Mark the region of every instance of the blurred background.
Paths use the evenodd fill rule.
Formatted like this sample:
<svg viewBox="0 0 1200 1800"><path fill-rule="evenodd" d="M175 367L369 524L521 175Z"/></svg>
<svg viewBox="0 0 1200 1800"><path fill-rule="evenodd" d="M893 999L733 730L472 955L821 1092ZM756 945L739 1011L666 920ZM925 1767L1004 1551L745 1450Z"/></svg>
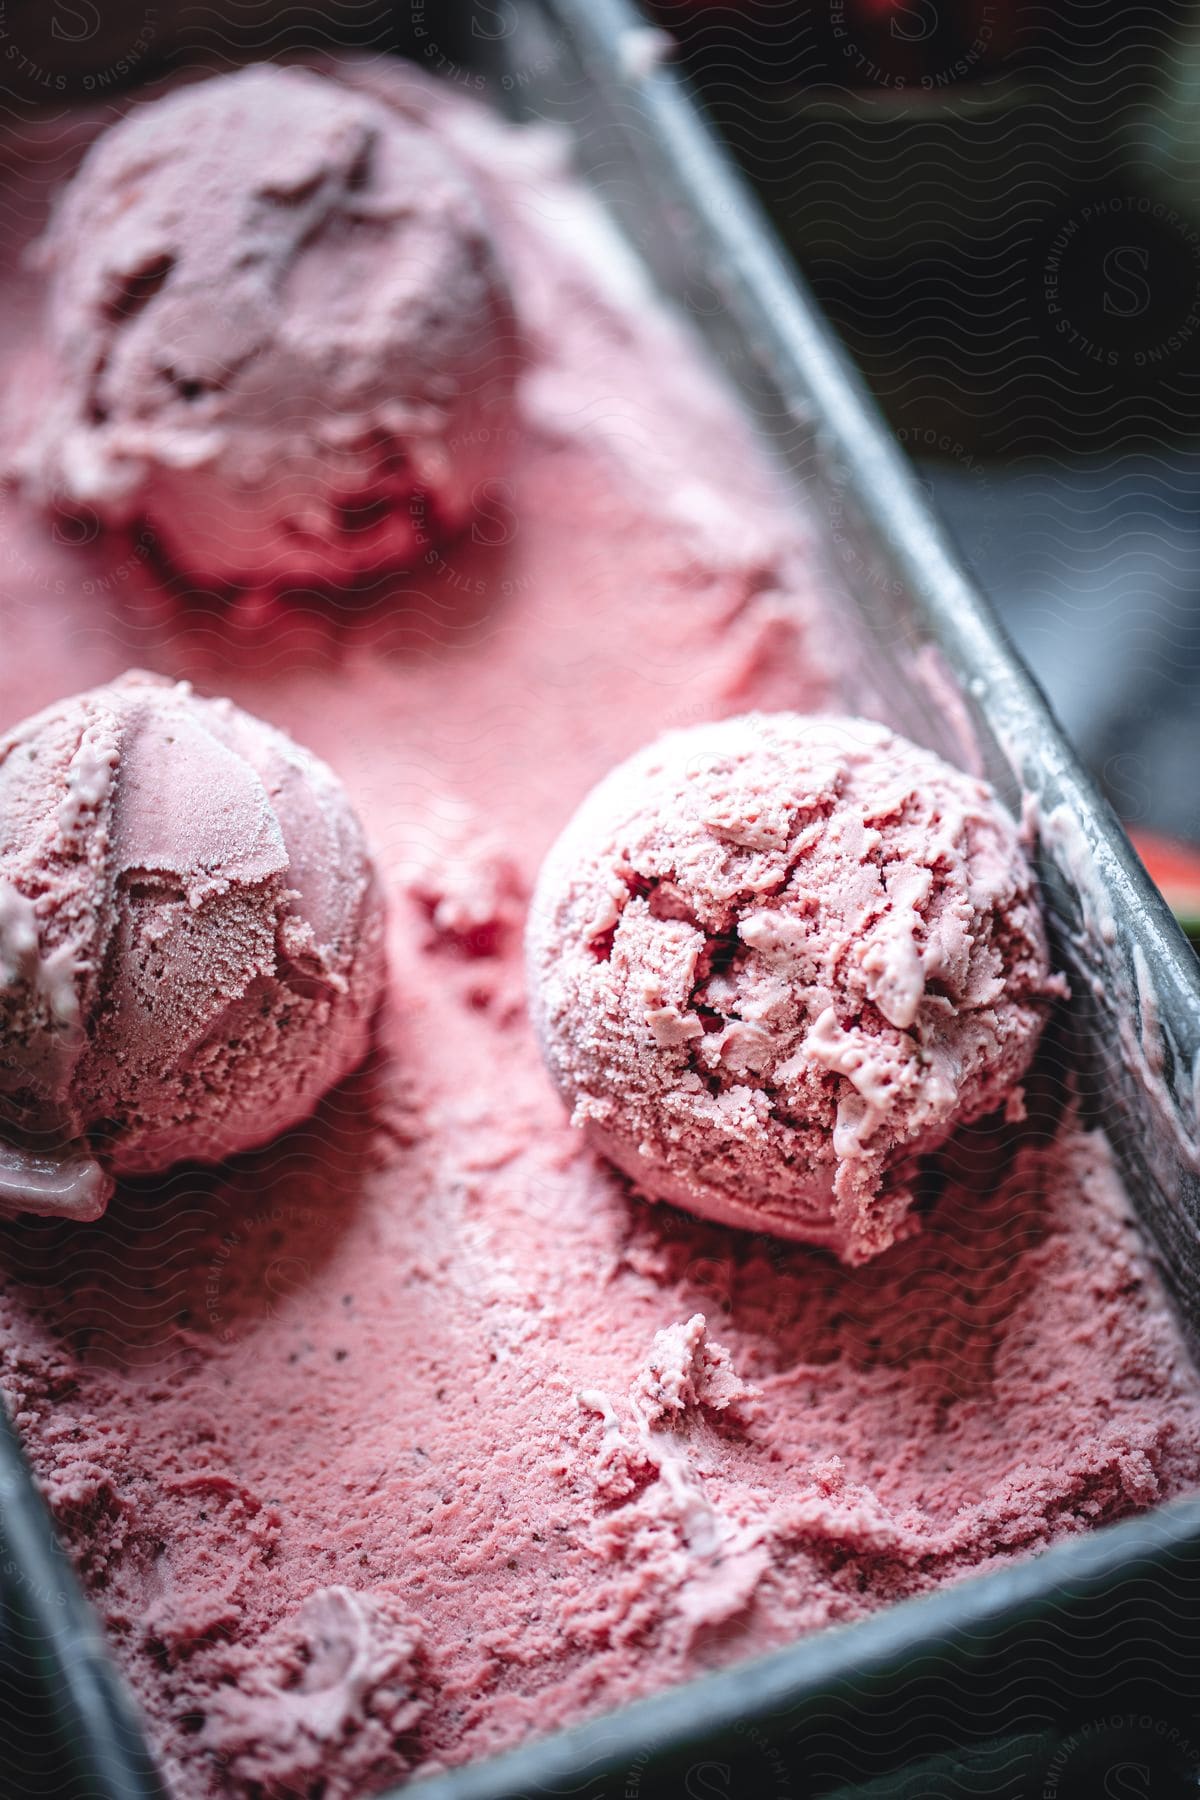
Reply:
<svg viewBox="0 0 1200 1800"><path fill-rule="evenodd" d="M1200 750L1200 6L1068 0L1033 5L1003 0L652 0L650 9L685 65L924 478L953 534L1105 791L1186 913L1200 892L1184 857L1169 867L1145 828L1200 841L1200 798L1192 771Z"/></svg>

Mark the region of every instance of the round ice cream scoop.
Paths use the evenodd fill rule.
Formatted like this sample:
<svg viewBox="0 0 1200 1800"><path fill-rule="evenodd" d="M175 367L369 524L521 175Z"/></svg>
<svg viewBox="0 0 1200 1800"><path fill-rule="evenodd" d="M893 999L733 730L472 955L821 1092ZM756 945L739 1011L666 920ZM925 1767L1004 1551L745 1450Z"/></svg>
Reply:
<svg viewBox="0 0 1200 1800"><path fill-rule="evenodd" d="M1017 1091L1054 992L1033 876L1013 823L990 788L881 726L855 718L751 715L668 734L613 771L585 801L546 860L532 906L528 943L531 1007L548 1066L579 1126L646 1194L728 1223L827 1245L851 1263L878 1254L906 1229L916 1159L942 1144L954 1127L1020 1100Z"/></svg>
<svg viewBox="0 0 1200 1800"><path fill-rule="evenodd" d="M198 83L136 108L96 143L62 197L41 250L50 275L48 337L54 367L47 397L20 466L42 501L64 509L90 508L104 524L148 523L171 564L201 582L336 581L407 561L464 525L502 439L514 377L515 335L511 304L480 198L464 169L432 133L375 98L310 72L262 65Z"/></svg>
<svg viewBox="0 0 1200 1800"><path fill-rule="evenodd" d="M116 1175L155 1172L183 1159L213 1161L268 1140L308 1115L322 1095L362 1060L384 973L382 903L363 834L342 788L328 768L280 732L233 706L147 675L134 675L56 704L0 738L0 1208L96 1216L104 1209Z"/></svg>

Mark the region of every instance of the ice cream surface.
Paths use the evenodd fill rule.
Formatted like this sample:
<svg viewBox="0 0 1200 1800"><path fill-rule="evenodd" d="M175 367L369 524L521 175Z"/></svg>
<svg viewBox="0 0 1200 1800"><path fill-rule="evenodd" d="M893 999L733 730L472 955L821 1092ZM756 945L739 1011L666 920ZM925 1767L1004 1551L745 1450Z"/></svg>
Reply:
<svg viewBox="0 0 1200 1800"><path fill-rule="evenodd" d="M264 65L198 82L138 106L97 143L62 196L40 252L50 274L49 338L55 372L21 461L33 490L46 503L106 524L148 523L171 564L196 580L273 583L340 580L409 561L465 524L504 439L517 346L509 297L478 191L444 143L382 100L311 72Z"/></svg>
<svg viewBox="0 0 1200 1800"><path fill-rule="evenodd" d="M157 1172L190 1157L212 1161L263 1143L307 1116L324 1093L362 1060L383 979L382 900L362 833L342 789L328 768L277 730L224 701L200 698L185 684L134 674L55 704L0 737L0 1201L9 1209L97 1216L117 1175Z"/></svg>
<svg viewBox="0 0 1200 1800"><path fill-rule="evenodd" d="M765 467L736 406L610 239L547 135L494 124L468 97L375 64L362 72L449 143L485 191L530 350L509 474L510 534L466 536L355 609L307 602L180 606L124 546L62 543L22 496L0 497L0 727L136 664L191 681L290 732L336 768L386 873L389 981L376 1056L297 1128L260 1153L119 1186L102 1220L30 1219L0 1230L0 1379L44 1493L138 1700L176 1800L361 1799L396 1782L477 1757L1038 1549L1198 1486L1200 1411L1196 1382L1103 1143L1064 1113L1061 1053L1047 1040L1024 1082L1030 1121L992 1117L958 1135L922 1192L923 1231L862 1266L844 1266L824 1250L646 1205L569 1124L526 1015L522 915L546 852L602 775L666 730L756 711L814 711L830 704L811 529ZM5 231L33 239L70 146L57 116L4 169ZM38 276L19 267L5 256L0 361L15 377L37 357Z"/></svg>
<svg viewBox="0 0 1200 1800"><path fill-rule="evenodd" d="M1018 1084L1031 1059L1053 990L1035 882L1013 822L989 787L876 723L828 715L767 714L735 718L670 733L611 772L584 802L548 857L529 914L531 1012L549 1065L577 1125L648 1194L729 1223L825 1244L853 1262L886 1250L910 1222L917 1158L941 1145L954 1127L1021 1102Z"/></svg>

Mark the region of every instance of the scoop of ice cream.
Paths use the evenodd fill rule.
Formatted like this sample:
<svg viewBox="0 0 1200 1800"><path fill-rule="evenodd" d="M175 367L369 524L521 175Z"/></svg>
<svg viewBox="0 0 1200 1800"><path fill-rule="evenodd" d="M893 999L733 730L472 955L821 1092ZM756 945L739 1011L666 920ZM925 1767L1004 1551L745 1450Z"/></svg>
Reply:
<svg viewBox="0 0 1200 1800"><path fill-rule="evenodd" d="M477 487L492 468L513 382L515 347L511 305L479 196L465 172L433 134L370 96L313 73L263 65L198 83L137 108L96 143L62 197L41 250L50 275L48 332L57 378L20 466L45 504L92 509L104 524L149 523L170 562L194 578L215 582L333 580L408 561L467 522Z"/></svg>
<svg viewBox="0 0 1200 1800"><path fill-rule="evenodd" d="M363 1057L383 975L383 908L363 835L343 790L329 769L278 731L222 700L201 699L186 685L135 674L59 703L0 738L0 1208L98 1216L117 1174L153 1172L185 1158L212 1161L268 1140L300 1120Z"/></svg>
<svg viewBox="0 0 1200 1800"><path fill-rule="evenodd" d="M1032 874L1012 821L990 788L879 725L855 719L758 714L670 733L614 770L585 801L544 863L528 927L531 1007L548 1065L578 1125L647 1194L733 1224L828 1245L849 1262L883 1251L907 1228L915 1159L941 1145L953 1128L1013 1102L1055 988Z"/></svg>

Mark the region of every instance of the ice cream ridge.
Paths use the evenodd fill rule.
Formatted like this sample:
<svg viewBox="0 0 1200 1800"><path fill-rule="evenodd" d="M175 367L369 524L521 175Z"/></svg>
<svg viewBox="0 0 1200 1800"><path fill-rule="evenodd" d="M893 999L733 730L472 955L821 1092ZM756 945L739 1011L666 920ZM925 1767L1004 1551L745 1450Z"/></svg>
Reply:
<svg viewBox="0 0 1200 1800"><path fill-rule="evenodd" d="M617 767L586 799L547 858L533 903L528 936L531 1005L546 1061L578 1125L645 1193L721 1221L829 1246L850 1263L872 1258L909 1230L917 1159L941 1146L955 1128L1004 1107L1020 1117L1020 1083L1059 982L1051 976L1033 874L1013 822L991 789L880 725L850 717L757 714L672 732Z"/></svg>
<svg viewBox="0 0 1200 1800"><path fill-rule="evenodd" d="M362 1060L384 973L382 900L367 846L343 790L328 768L281 733L225 701L199 698L187 685L136 673L52 706L0 738L0 1209L97 1217L104 1209L116 1176L157 1172L181 1160L215 1161L270 1139L307 1116L321 1096Z"/></svg>
<svg viewBox="0 0 1200 1800"><path fill-rule="evenodd" d="M98 140L62 197L40 251L49 276L48 331L52 394L19 461L27 487L49 508L96 517L103 526L148 525L171 567L201 584L338 582L404 563L465 525L503 433L518 357L512 305L482 203L470 177L435 135L380 99L310 72L262 65L186 87L138 107Z"/></svg>

